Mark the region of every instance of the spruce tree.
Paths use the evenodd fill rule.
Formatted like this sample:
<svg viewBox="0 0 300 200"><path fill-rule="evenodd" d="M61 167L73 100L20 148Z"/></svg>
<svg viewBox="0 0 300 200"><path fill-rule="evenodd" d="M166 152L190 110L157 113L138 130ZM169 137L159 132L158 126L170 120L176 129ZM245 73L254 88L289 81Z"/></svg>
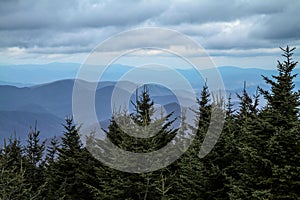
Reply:
<svg viewBox="0 0 300 200"><path fill-rule="evenodd" d="M6 163L2 161L0 161L0 199L6 200L17 200L22 199L29 200L37 200L39 195L39 191L33 191L30 184L27 181L25 176L26 170L22 167L19 170L17 167L13 166L6 168ZM21 165L22 166L22 162Z"/></svg>
<svg viewBox="0 0 300 200"><path fill-rule="evenodd" d="M177 129L172 129L171 127L174 122L178 118L170 119L174 113L170 113L164 116L159 119L153 119L154 109L154 103L150 96L148 87L145 85L140 95L138 94L138 90L136 90L136 102L132 102L135 108L134 112L129 115L126 112L122 113L115 113L108 128L107 134L107 138L116 145L121 148L128 151L134 152L138 152L142 153L149 152L160 149L173 139L176 134ZM143 137L136 137L132 135L128 135L126 132L133 133L137 136L141 135L141 136ZM152 132L157 133L153 136L151 136ZM138 129L134 128L138 126ZM144 134L145 138L142 134ZM147 137L149 135L151 137Z"/></svg>
<svg viewBox="0 0 300 200"><path fill-rule="evenodd" d="M225 197L222 189L224 186L224 178L222 174L222 155L224 154L223 143L218 142L208 155L200 159L198 155L211 122L211 116L212 110L216 113L220 112L224 112L221 107L222 101L219 102L215 99L211 100L207 85L205 84L202 89L199 100L197 98L198 109L194 111L196 114L196 126L197 126L195 138L186 153L177 161L179 168L176 172L176 177L173 186L177 188L171 192L173 197L180 199L186 198L189 199L224 199ZM219 111L213 109L220 109Z"/></svg>
<svg viewBox="0 0 300 200"><path fill-rule="evenodd" d="M259 179L263 180L266 176L265 173L263 153L262 149L264 146L265 140L261 137L263 124L259 118L259 112L258 108L259 98L259 94L257 93L252 97L246 92L246 83L244 83L244 88L241 94L236 94L240 101L239 102L239 107L235 115L233 127L228 130L226 125L224 131L230 134L229 138L226 142L227 152L231 152L231 158L232 162L225 168L226 178L228 181L227 187L229 199L256 199L255 194L260 192L261 198L268 198L268 192L263 185L259 186L258 182ZM225 124L229 123L228 118Z"/></svg>
<svg viewBox="0 0 300 200"><path fill-rule="evenodd" d="M52 138L50 142L50 146L47 147L46 161L46 165L50 165L56 161L58 155L56 154L58 154L59 142L56 136Z"/></svg>
<svg viewBox="0 0 300 200"><path fill-rule="evenodd" d="M6 140L4 140L4 148L3 150L5 159L8 161L7 164L9 166L15 166L19 168L17 169L21 168L20 163L20 161L24 159L23 154L23 148L20 143L20 140L17 139L16 136L14 138L12 137L9 138L9 141L7 145Z"/></svg>
<svg viewBox="0 0 300 200"><path fill-rule="evenodd" d="M64 125L65 131L62 140L61 148L58 149L58 157L56 162L55 162L53 174L54 174L52 183L51 188L55 188L51 197L54 199L64 197L64 199L91 199L92 195L90 191L86 186L87 183L93 185L92 181L93 181L89 175L94 173L93 168L95 164L93 159L90 154L83 146L80 139L79 130L77 126L73 124L73 118L66 118L66 124Z"/></svg>
<svg viewBox="0 0 300 200"><path fill-rule="evenodd" d="M150 124L151 122L151 116L153 115L154 111L154 104L153 99L152 101L149 94L149 90L147 86L148 85L144 85L143 90L141 95L139 97L138 90L136 90L136 100L135 102L131 101L131 102L135 108L135 113L131 113L131 117L135 120L133 121L140 126L146 126Z"/></svg>
<svg viewBox="0 0 300 200"><path fill-rule="evenodd" d="M294 91L295 85L294 80L298 74L294 74L293 72L298 62L293 61L292 57L293 51L297 48L290 48L288 45L285 49L281 48L283 52L282 56L286 59L282 62L278 61L277 69L278 71L278 75L273 75L271 79L265 76L263 78L267 84L269 84L271 88L271 91L260 89L260 91L264 97L267 101L267 105L264 111L266 121L267 119L269 123L276 127L283 127L286 131L294 127L294 122L298 121L300 101L299 100L300 95L299 91Z"/></svg>
<svg viewBox="0 0 300 200"><path fill-rule="evenodd" d="M56 165L58 154L59 143L56 137L55 137L51 139L50 146L47 147L47 152L45 162L45 186L46 189L44 193L46 193L44 195L50 199L52 199L56 197L54 194L55 194L57 189L57 185L55 182L56 169Z"/></svg>
<svg viewBox="0 0 300 200"><path fill-rule="evenodd" d="M172 197L194 199L202 199L207 191L206 185L207 181L204 176L205 170L205 164L199 159L198 154L204 138L206 134L210 119L211 111L211 106L210 93L208 89L206 82L203 87L199 98L195 99L198 105L198 110L192 110L196 115L195 123L196 125L195 136L193 141L189 148L182 157L177 160L176 163L178 166L177 174L174 181L174 190L172 190ZM191 126L186 128L192 128Z"/></svg>
<svg viewBox="0 0 300 200"><path fill-rule="evenodd" d="M277 70L278 68L278 76L272 76L273 80L267 77L263 77L266 83L270 85L271 89L270 91L260 90L267 101L267 105L262 114L263 119L266 124L264 132L269 137L266 143L265 158L270 161L268 181L269 189L274 199L294 199L300 196L299 190L300 184L299 168L300 164L299 160L300 154L300 150L299 145L300 141L299 130L299 116L300 96L300 92L294 90L295 86L294 80L298 74L292 73L298 63L292 60L292 56L295 49L288 46L285 48L280 48L283 52L282 56L286 59L282 62L278 61Z"/></svg>
<svg viewBox="0 0 300 200"><path fill-rule="evenodd" d="M197 97L198 111L196 111L198 123L198 131L202 132L202 134L207 134L206 133L208 128L211 115L211 110L212 106L210 101L211 101L210 97L210 93L208 89L207 83L206 82L202 89L200 99L198 98ZM202 140L203 139L203 135L202 136Z"/></svg>
<svg viewBox="0 0 300 200"><path fill-rule="evenodd" d="M27 181L31 184L33 192L34 191L42 190L41 189L42 186L43 188L45 176L44 171L44 159L43 159L45 147L45 141L41 142L40 141L40 131L37 130L37 122L33 130L31 126L30 131L28 135L27 146L26 144L25 150L26 166L25 164L26 170L26 171L25 175L27 179Z"/></svg>
<svg viewBox="0 0 300 200"><path fill-rule="evenodd" d="M29 162L30 163L35 166L38 166L42 164L43 155L45 148L45 141L41 142L40 141L40 131L37 130L37 122L33 130L31 126L30 129L30 131L28 135L27 145L25 149L25 155L27 159Z"/></svg>
<svg viewBox="0 0 300 200"><path fill-rule="evenodd" d="M38 197L41 192L37 190L33 191L30 183L28 183L26 176L27 170L24 164L26 161L23 155L23 148L20 144L20 140L10 137L7 145L4 139L4 146L1 150L0 157L0 199L9 199L13 200L26 199L30 199L34 200L39 199Z"/></svg>
<svg viewBox="0 0 300 200"><path fill-rule="evenodd" d="M171 127L176 118L170 120L173 113L168 114L158 119L153 119L154 109L154 103L150 96L148 87L145 84L140 95L137 89L136 94L136 101L131 103L134 105L134 112L130 114L125 112L121 113L115 113L108 128L106 137L104 141L100 140L94 139L98 145L103 147L106 139L108 140L120 148L127 151L138 153L145 153L157 150L166 145L176 134L177 129L172 129ZM164 183L162 188L162 177L166 178L167 174L167 170L163 172L159 170L154 172L142 173L138 174L134 173L127 173L111 169L107 170L103 175L103 171L100 167L98 177L99 181L106 180L108 175L114 181L106 182L105 186L94 189L94 192L100 195L97 199L112 197L116 199L159 199L163 196L166 197L166 183ZM117 158L120 165L135 168L137 167L135 161L126 160L121 158ZM143 138L132 136L127 133L134 133L135 135L150 134L154 131L157 131L154 136ZM104 153L109 153L104 149ZM115 156L111 154L112 158ZM117 184L111 184L117 182Z"/></svg>

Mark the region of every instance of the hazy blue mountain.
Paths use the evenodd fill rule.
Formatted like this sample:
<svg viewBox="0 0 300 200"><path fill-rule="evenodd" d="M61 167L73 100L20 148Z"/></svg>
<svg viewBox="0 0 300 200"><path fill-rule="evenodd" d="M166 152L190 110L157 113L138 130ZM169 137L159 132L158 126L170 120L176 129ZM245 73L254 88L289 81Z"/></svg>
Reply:
<svg viewBox="0 0 300 200"><path fill-rule="evenodd" d="M48 64L22 65L0 65L0 85L11 85L21 87L31 86L37 84L47 83L59 80L70 79L75 79L79 69L80 69L81 65L77 63L52 63ZM244 81L246 81L248 86L264 85L261 75L270 76L277 73L275 66L273 70L269 70L254 68L246 68L248 69L230 66L224 66L220 67L217 67L222 77L227 90L234 90L242 87ZM172 76L168 76L169 71L146 68L145 69L133 70L136 67L118 64L114 64L107 67L101 79L101 82L113 82L117 81L125 74L131 70L135 71L136 75L145 75L149 77L155 77L158 75L168 77L167 81L176 83L178 80ZM201 70L200 74L194 69L177 69L177 72L189 80L191 84L194 88L198 88L198 85L202 85L205 79L211 77L213 70L207 69ZM87 70L93 72L100 68L104 69L104 66L87 66ZM300 68L295 69L295 73L300 73ZM297 77L296 82L300 82L300 77ZM206 73L210 77L205 77Z"/></svg>
<svg viewBox="0 0 300 200"><path fill-rule="evenodd" d="M28 133L29 126L34 124L35 120L38 120L38 126L45 135L49 136L62 134L62 126L60 125L65 117L72 114L72 95L74 80L80 65L69 63L65 64L61 63L52 63L45 65L28 65L6 66L0 66L0 137L9 136L15 131L21 137ZM125 102L125 97L128 95L133 102L135 98L135 89L142 85L141 83L135 83L128 81L122 81L116 82L123 74L135 68L121 65L114 65L108 68L101 82L97 85L95 96L97 117L103 127L107 127L112 114L112 110L119 110L115 106L111 99L114 90L118 91L116 97L119 100ZM236 93L241 93L244 81L247 83L247 90L251 95L256 93L257 86L268 89L260 75L270 76L278 73L274 70L254 69L246 69L230 67L220 67L219 71L223 79L227 94L231 94L233 103L238 103ZM172 80L166 75L167 81L174 82L173 91L164 86L157 84L152 84L148 85L150 93L156 104L162 106L167 113L174 112L174 116L180 116L180 108L179 104L188 105L195 104L195 100L191 94L179 85L176 85L176 80ZM198 97L205 80L197 71L192 69L188 70L177 69L179 73L190 81ZM162 75L168 71L146 70L148 76ZM91 88L92 83L80 80L80 83L87 89ZM296 89L300 89L300 77L296 77ZM131 111L133 110L133 106L127 101L127 105ZM203 74L209 74L213 71L203 70ZM175 93L180 95L182 102L176 97ZM41 84L30 85L33 83L43 83ZM300 73L299 68L294 71ZM137 73L146 73L142 70ZM261 99L263 106L265 100ZM91 71L96 69L91 66Z"/></svg>
<svg viewBox="0 0 300 200"><path fill-rule="evenodd" d="M41 131L41 139L43 140L52 137L56 135L61 136L64 130L62 124L64 120L57 117L48 113L37 113L21 111L0 111L0 141L3 141L3 137L7 138L15 135L23 141L26 139L30 129L30 125L32 128L37 120L38 129Z"/></svg>
<svg viewBox="0 0 300 200"><path fill-rule="evenodd" d="M13 65L0 65L0 85L12 85L21 87L30 86L36 84L40 84L47 83L59 80L70 79L75 79L80 68L82 64L76 63L50 63L48 64L35 64ZM132 67L118 64L114 64L106 69L101 81L113 81L117 80L125 73L134 67ZM104 67L102 66L88 66L88 71L96 71L98 67Z"/></svg>
<svg viewBox="0 0 300 200"><path fill-rule="evenodd" d="M0 98L0 109L1 113L0 124L0 134L5 136L12 134L14 130L23 137L22 129L27 130L29 125L33 125L35 120L40 121L44 132L48 135L53 135L52 132L59 129L59 128L54 129L55 124L60 127L56 122L62 123L64 118L72 114L72 93L74 82L74 80L63 80L29 87L20 88L13 86L0 86ZM102 122L102 127L107 127L109 121L112 115L112 110L117 110L120 108L115 108L111 99L113 91L115 89L116 82L103 82L98 85L95 95L96 104L95 107L97 112L98 120ZM155 85L149 85L150 91L156 103L163 105L173 101L176 102L176 98L174 96L170 96L172 93L163 87ZM118 89L117 98L123 98L128 95L133 102L135 98L135 93L130 93L124 89ZM131 85L131 87L136 88L134 83L124 82L125 86ZM90 83L86 82L82 82L89 90ZM159 95L168 94L165 99L163 96L155 96L156 92ZM42 123L49 123L49 126L46 126ZM21 123L22 119L27 119L23 122ZM56 133L61 135L61 131ZM16 119L12 116L16 115ZM51 133L48 134L48 129Z"/></svg>
<svg viewBox="0 0 300 200"><path fill-rule="evenodd" d="M51 63L47 64L36 64L14 65L0 65L0 81L23 83L25 87L29 84L37 84L46 83L58 80L65 79L71 79L75 77L80 66L80 64L76 63Z"/></svg>

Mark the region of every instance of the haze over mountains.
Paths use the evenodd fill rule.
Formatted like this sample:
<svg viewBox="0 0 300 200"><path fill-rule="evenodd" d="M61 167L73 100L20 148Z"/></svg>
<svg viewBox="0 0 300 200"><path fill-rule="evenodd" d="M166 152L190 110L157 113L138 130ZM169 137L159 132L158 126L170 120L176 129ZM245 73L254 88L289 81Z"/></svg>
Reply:
<svg viewBox="0 0 300 200"><path fill-rule="evenodd" d="M77 63L51 63L47 64L35 64L13 65L0 65L0 85L12 85L20 87L29 86L40 84L47 83L59 80L70 79L75 79L78 71L81 65ZM248 86L255 86L258 84L265 84L260 75L270 76L278 73L277 72L274 64L274 70L269 70L257 68L242 68L231 66L222 66L218 68L222 77L226 88L230 90L240 88L244 81L246 81ZM124 74L135 67L123 65L115 64L108 68L105 74L103 81L117 81ZM195 70L182 70L178 69L179 72L188 77L191 82L195 81L199 82L199 76L195 76ZM296 82L300 82L300 77L296 77ZM299 73L300 69L295 69L295 73Z"/></svg>
<svg viewBox="0 0 300 200"><path fill-rule="evenodd" d="M6 66L0 66L0 140L4 137L8 137L15 132L23 141L28 133L30 126L34 126L36 119L38 122L38 129L41 130L43 139L57 135L62 135L63 128L61 124L64 122L65 117L72 114L72 95L74 80L80 65L72 63L53 63L44 65L28 65ZM249 69L245 69L236 67L218 67L219 71L223 79L225 88L228 94L233 94L233 101L236 102L235 92L241 92L243 86L243 82L246 81L249 94L254 94L258 85L263 88L267 88L261 76L262 75L270 77L277 74L276 69L272 70L257 69L253 68ZM95 98L98 119L103 127L107 127L112 114L111 97L116 84L122 75L135 67L120 65L115 65L109 68L97 88ZM163 107L167 113L174 111L174 116L180 115L180 106L174 92L160 85L151 84L149 88L150 93L155 102ZM204 79L192 70L186 70L178 69L179 73L190 81L198 96L204 83ZM184 100L184 104L190 105L196 102L188 92L176 85L173 86ZM121 89L120 97L130 95L132 100L136 97L131 91L127 91L126 87ZM141 86L141 84L122 80L122 84L134 85L134 87ZM296 77L296 89L300 89L300 77ZM164 74L155 70L151 70L148 75ZM300 69L296 69L294 73L299 73ZM88 86L90 82L83 82ZM157 109L161 108L157 105Z"/></svg>

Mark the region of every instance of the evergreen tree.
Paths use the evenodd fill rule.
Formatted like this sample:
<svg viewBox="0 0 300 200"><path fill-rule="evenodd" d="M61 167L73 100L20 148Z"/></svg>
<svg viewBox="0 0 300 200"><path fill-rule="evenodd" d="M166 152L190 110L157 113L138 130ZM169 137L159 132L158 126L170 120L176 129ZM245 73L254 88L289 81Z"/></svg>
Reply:
<svg viewBox="0 0 300 200"><path fill-rule="evenodd" d="M10 137L7 144L6 139L4 139L4 146L2 152L2 158L6 161L4 165L5 169L10 168L14 168L15 170L19 170L23 167L22 164L23 163L24 165L25 160L23 154L24 149L23 148L20 143L20 140L16 138L16 134L14 137Z"/></svg>
<svg viewBox="0 0 300 200"><path fill-rule="evenodd" d="M136 102L132 102L135 108L134 112L129 115L126 112L122 113L116 113L112 119L107 132L107 138L116 145L121 148L128 151L134 152L138 152L142 153L149 152L160 149L173 139L178 129L172 129L171 127L174 122L178 118L170 119L173 113L168 114L165 116L163 116L159 119L153 119L154 109L154 102L151 100L148 87L145 85L140 96L137 89L136 94ZM156 134L154 136L150 135L154 133ZM128 133L134 134L129 136Z"/></svg>
<svg viewBox="0 0 300 200"><path fill-rule="evenodd" d="M40 131L37 130L37 122L33 130L31 126L30 129L30 131L28 135L27 145L25 149L25 155L29 163L30 163L35 166L38 166L42 164L43 155L45 148L45 141L41 142L39 137L40 135Z"/></svg>
<svg viewBox="0 0 300 200"><path fill-rule="evenodd" d="M172 166L178 165L178 169L176 171L176 175L172 192L172 196L175 198L199 199L204 199L204 195L207 191L206 182L204 175L205 171L205 164L199 159L198 154L204 138L206 134L210 120L211 110L210 94L208 90L206 82L203 87L199 98L195 99L198 105L198 109L193 111L196 115L196 125L195 136L193 141L189 148L182 157L177 160ZM192 129L192 127L187 127L188 129Z"/></svg>
<svg viewBox="0 0 300 200"><path fill-rule="evenodd" d="M176 119L169 120L173 113L171 113L158 119L153 119L154 109L154 102L151 100L148 87L145 85L140 95L138 93L138 89L136 92L136 101L132 103L135 109L134 112L129 115L126 113L115 113L108 128L106 140L109 140L117 146L127 151L142 153L151 152L159 149L171 141L176 134L177 129L170 128ZM165 181L167 175L167 171L159 171L139 174L122 172L112 169L103 174L103 171L100 167L98 176L99 180L107 179L107 176L114 180L113 183L118 182L118 184L111 184L111 182L107 182L104 186L97 189L94 188L95 193L102 194L104 195L97 198L100 199L106 197L113 197L116 199L160 199L164 196L166 196L166 182L164 182L162 187L162 176ZM119 158L118 161L121 165L129 167L136 168L136 162ZM153 136L147 137L135 137L131 135L128 135L128 133L134 134L138 136L143 134L147 136L155 131L157 133ZM98 140L99 146L104 146L105 141ZM107 191L118 191L114 194L112 194ZM105 148L103 153L107 153Z"/></svg>
<svg viewBox="0 0 300 200"><path fill-rule="evenodd" d="M58 141L56 136L52 138L50 144L52 145L48 146L47 150L46 161L46 165L48 165L48 166L55 162L58 155L59 141Z"/></svg>
<svg viewBox="0 0 300 200"><path fill-rule="evenodd" d="M277 76L273 75L272 77L274 80L267 77L263 76L264 81L271 86L271 91L260 89L260 91L263 95L267 102L267 106L264 111L265 116L265 120L266 120L275 127L283 127L286 131L294 127L294 122L298 121L300 101L299 100L300 95L299 91L294 91L295 85L293 80L296 78L297 74L293 74L293 70L294 70L298 62L293 61L292 56L295 48L290 48L288 45L285 49L281 48L283 52L282 56L287 60L282 62L278 61L277 69L279 74Z"/></svg>
<svg viewBox="0 0 300 200"><path fill-rule="evenodd" d="M28 135L27 145L25 148L25 153L26 163L25 165L26 171L25 175L28 182L32 187L33 192L34 191L39 191L44 185L45 178L44 169L44 162L43 158L45 147L45 141L41 142L39 137L41 132L37 130L37 122L33 130L30 126L30 131Z"/></svg>
<svg viewBox="0 0 300 200"><path fill-rule="evenodd" d="M26 200L28 199L32 200L39 199L37 196L39 195L39 191L33 191L30 184L26 182L25 173L25 169L21 167L22 168L18 169L14 166L7 168L6 167L5 161L1 160L3 161L0 161L0 199L6 200L17 200L22 199Z"/></svg>
<svg viewBox="0 0 300 200"><path fill-rule="evenodd" d="M231 135L226 142L227 152L231 152L231 156L232 163L227 166L225 170L227 181L228 195L230 199L258 199L254 195L260 193L260 198L268 198L268 192L263 185L257 184L259 179L263 180L266 177L264 173L265 172L263 154L262 148L263 148L265 140L262 139L262 132L261 132L263 124L259 118L259 111L257 107L259 102L259 96L258 92L252 99L246 90L246 84L244 84L244 88L241 95L236 94L240 101L238 110L234 119L234 123L229 131L226 124L225 126L225 130L223 130ZM229 123L228 118L225 124Z"/></svg>
<svg viewBox="0 0 300 200"><path fill-rule="evenodd" d="M13 200L26 199L24 200L30 199L34 200L38 198L40 191L33 191L30 182L29 184L25 175L26 171L24 166L25 160L22 154L23 150L22 146L20 144L20 140L10 137L7 145L4 139L4 146L1 150L0 157L0 199L9 199Z"/></svg>
<svg viewBox="0 0 300 200"><path fill-rule="evenodd" d="M53 199L61 198L66 199L91 199L92 195L88 188L87 188L85 184L89 184L93 185L92 180L90 174L93 174L93 168L95 165L94 160L86 149L82 145L81 140L80 142L79 128L74 125L72 118L66 118L66 125L64 125L65 131L62 140L61 148L58 149L58 157L56 163L55 161L54 170L53 185L49 186L55 188L54 193L51 197Z"/></svg>
<svg viewBox="0 0 300 200"><path fill-rule="evenodd" d="M198 108L195 112L197 117L196 123L197 129L193 142L186 153L178 160L179 169L175 181L176 190L172 191L174 197L179 197L178 199L188 198L189 199L225 199L222 189L224 186L224 178L222 175L221 165L223 164L221 159L223 154L223 143L218 142L211 152L203 158L199 159L198 155L207 133L210 123L215 123L210 120L219 120L211 117L212 112L216 113L223 113L222 106L222 100L213 99L213 101L210 100L210 94L207 85L205 84L202 89L200 98L197 100ZM180 192L176 192L177 189Z"/></svg>
<svg viewBox="0 0 300 200"><path fill-rule="evenodd" d="M259 99L259 95L257 91L253 99L251 97L247 92L246 89L246 82L244 82L244 86L243 90L242 95L237 94L237 96L239 99L240 100L238 116L238 121L244 122L253 114L257 114L258 111L257 106L258 108Z"/></svg>
<svg viewBox="0 0 300 200"><path fill-rule="evenodd" d="M54 177L55 177L56 173L56 165L58 154L59 143L56 137L55 137L51 139L51 145L47 147L46 161L45 164L45 188L46 188L44 193L46 193L44 195L50 199L54 199L58 196L53 195L56 194L57 186L55 182L56 181Z"/></svg>
<svg viewBox="0 0 300 200"><path fill-rule="evenodd" d="M151 122L151 116L153 115L154 111L154 104L153 99L152 101L149 94L149 90L147 86L148 85L144 85L142 93L139 97L138 92L138 90L136 90L136 102L131 102L135 108L135 114L133 113L132 112L131 116L134 120L134 122L140 126L146 126L150 124Z"/></svg>
<svg viewBox="0 0 300 200"><path fill-rule="evenodd" d="M299 138L298 129L299 125L298 116L299 94L298 92L293 91L294 86L293 79L297 76L292 74L292 71L297 64L291 59L293 49L287 48L283 50L283 56L287 59L282 63L278 61L278 66L279 76L272 76L275 80L264 77L264 79L271 87L271 91L266 91L260 88L260 91L267 100L267 105L262 111L258 111L257 107L258 103L258 96L253 100L248 96L244 88L243 95L239 96L241 102L236 122L238 134L234 138L238 148L238 155L241 155L237 163L234 163L235 168L229 177L230 185L229 197L232 199L296 199L299 195L298 190L294 189L299 187L299 172Z"/></svg>
<svg viewBox="0 0 300 200"><path fill-rule="evenodd" d="M206 134L209 125L211 114L211 110L212 106L210 101L210 92L208 91L208 87L206 82L202 89L201 94L201 99L197 98L198 110L199 111L196 111L198 123L198 131L202 132L202 133ZM203 135L201 137L203 140ZM202 144L202 141L201 142Z"/></svg>
<svg viewBox="0 0 300 200"><path fill-rule="evenodd" d="M263 77L267 84L271 86L271 91L260 90L267 101L267 105L262 114L262 118L266 124L263 131L268 137L266 141L265 158L269 161L268 182L270 192L273 199L294 199L300 196L299 190L294 188L300 188L300 177L299 175L300 167L299 156L300 158L299 137L299 119L300 93L299 91L294 91L295 84L294 80L298 74L292 74L298 62L293 61L292 56L295 49L288 46L285 49L281 48L283 52L282 56L286 59L282 62L278 61L277 70L278 68L278 76L272 76L274 80L272 80L267 77Z"/></svg>

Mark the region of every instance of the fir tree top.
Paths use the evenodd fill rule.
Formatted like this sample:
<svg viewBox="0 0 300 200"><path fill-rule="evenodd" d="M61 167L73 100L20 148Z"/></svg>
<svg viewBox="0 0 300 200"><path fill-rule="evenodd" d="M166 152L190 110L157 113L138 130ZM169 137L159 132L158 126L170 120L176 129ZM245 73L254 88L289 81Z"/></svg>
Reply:
<svg viewBox="0 0 300 200"><path fill-rule="evenodd" d="M278 76L272 75L273 80L265 76L263 78L267 84L271 85L271 90L269 91L261 89L260 90L264 97L267 101L267 106L266 110L270 113L272 113L271 120L274 125L282 125L285 127L289 127L290 123L298 120L300 103L299 99L300 95L299 91L295 92L294 90L295 86L293 79L298 75L293 73L293 69L294 70L298 62L293 61L292 57L293 51L297 48L290 48L288 45L285 49L281 48L283 52L282 55L285 59L283 62L277 61L278 63L277 67L278 71Z"/></svg>

